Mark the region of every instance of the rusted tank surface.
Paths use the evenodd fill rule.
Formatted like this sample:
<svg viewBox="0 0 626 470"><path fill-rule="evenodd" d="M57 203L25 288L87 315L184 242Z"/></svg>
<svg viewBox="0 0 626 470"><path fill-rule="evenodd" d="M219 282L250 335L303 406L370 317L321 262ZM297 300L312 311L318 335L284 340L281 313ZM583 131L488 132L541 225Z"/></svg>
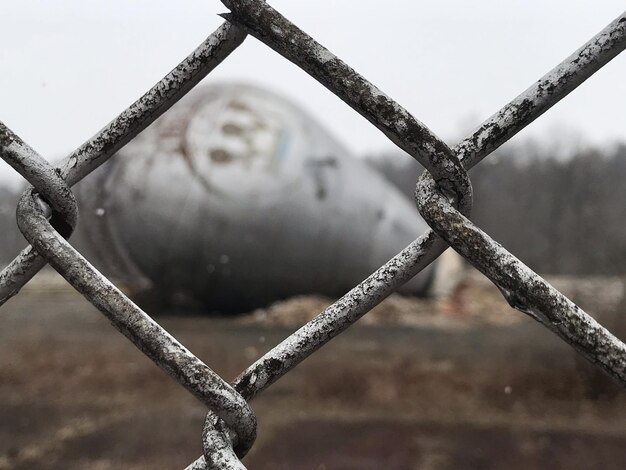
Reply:
<svg viewBox="0 0 626 470"><path fill-rule="evenodd" d="M411 201L363 161L355 158L322 126L291 102L269 91L239 83L198 87L88 179L76 186L82 212L78 235L89 258L102 272L155 293L165 304L224 311L243 310L297 294L319 293L331 296L342 295L402 249L427 228ZM431 267L405 286L405 293L426 294L434 271Z"/></svg>

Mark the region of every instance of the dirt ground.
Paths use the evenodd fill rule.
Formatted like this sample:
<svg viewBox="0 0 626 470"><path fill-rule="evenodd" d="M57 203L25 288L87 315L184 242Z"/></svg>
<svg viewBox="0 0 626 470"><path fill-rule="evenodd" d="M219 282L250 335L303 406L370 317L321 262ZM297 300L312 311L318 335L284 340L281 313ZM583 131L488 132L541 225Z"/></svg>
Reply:
<svg viewBox="0 0 626 470"><path fill-rule="evenodd" d="M259 420L258 440L244 462L249 469L532 469L626 469L626 395L551 333L506 305L495 288L478 276L472 275L463 289L450 298L435 301L393 297L295 369L251 403ZM88 302L47 273L0 309L0 469L160 469L183 468L202 453L200 439L205 407L151 363L106 321ZM331 301L320 297L298 297L233 319L192 316L160 316L156 320L228 381ZM625 284L623 278L550 279L554 284L619 335L624 331Z"/></svg>

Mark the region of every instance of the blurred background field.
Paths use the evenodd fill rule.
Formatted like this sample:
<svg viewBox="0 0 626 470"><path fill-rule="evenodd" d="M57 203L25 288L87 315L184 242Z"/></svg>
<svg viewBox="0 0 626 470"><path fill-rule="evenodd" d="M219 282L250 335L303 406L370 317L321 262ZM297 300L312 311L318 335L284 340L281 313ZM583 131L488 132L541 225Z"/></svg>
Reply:
<svg viewBox="0 0 626 470"><path fill-rule="evenodd" d="M262 469L486 469L513 468L622 469L626 463L626 398L619 388L541 326L507 306L495 288L476 273L471 273L463 292L454 299L422 300L393 296L251 403L260 418L258 441L245 461L249 468ZM181 468L201 453L200 433L206 409L139 352L54 272L41 273L26 290L4 307L0 344L0 469L114 469ZM158 317L160 323L226 379L232 378L331 301L320 297L299 297L234 318L169 315ZM624 332L625 278L575 277L549 277L550 281L618 334Z"/></svg>

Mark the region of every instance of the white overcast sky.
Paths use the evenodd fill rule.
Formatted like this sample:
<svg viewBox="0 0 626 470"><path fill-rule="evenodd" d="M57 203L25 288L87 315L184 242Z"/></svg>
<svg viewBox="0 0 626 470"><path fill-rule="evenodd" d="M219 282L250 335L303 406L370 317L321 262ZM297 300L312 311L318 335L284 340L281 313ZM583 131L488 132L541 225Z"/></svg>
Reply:
<svg viewBox="0 0 626 470"><path fill-rule="evenodd" d="M401 0L274 0L269 3L404 106L442 138L455 142L593 36L625 9L624 0L441 0L437 1ZM169 71L223 21L216 14L227 10L218 0L0 0L0 119L49 159L57 159L86 140ZM286 94L320 119L355 153L369 153L393 148L386 138L317 82L253 38L249 39L207 78L204 82L233 80L257 83ZM554 138L561 134L581 136L594 144L626 139L626 52L614 60L516 138Z"/></svg>

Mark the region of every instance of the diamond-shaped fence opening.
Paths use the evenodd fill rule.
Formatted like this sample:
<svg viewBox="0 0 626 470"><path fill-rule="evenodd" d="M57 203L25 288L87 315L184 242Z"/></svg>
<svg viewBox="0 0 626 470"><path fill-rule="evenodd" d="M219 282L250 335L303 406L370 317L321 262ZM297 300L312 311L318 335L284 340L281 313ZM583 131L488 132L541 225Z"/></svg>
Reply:
<svg viewBox="0 0 626 470"><path fill-rule="evenodd" d="M467 171L525 127L626 48L626 12L616 19L592 39L486 121L476 131L451 149L403 108L262 0L223 0L231 12L224 15L226 22L155 86L55 168L0 122L0 156L31 184L19 201L17 212L18 227L31 245L0 273L0 305L14 295L46 264L50 264L143 352L209 408L203 434L204 454L187 468L244 468L240 460L253 445L256 435L256 417L247 402L348 327L428 265L450 245L496 285L511 306L539 321L621 384L626 386L626 346L598 323L471 222L472 191ZM255 362L230 385L149 317L74 249L68 240L77 221L76 203L70 187L93 171L179 100L243 42L247 35L252 35L307 72L388 136L391 141L419 161L426 170L417 182L415 194L418 209L431 228L357 286Z"/></svg>

